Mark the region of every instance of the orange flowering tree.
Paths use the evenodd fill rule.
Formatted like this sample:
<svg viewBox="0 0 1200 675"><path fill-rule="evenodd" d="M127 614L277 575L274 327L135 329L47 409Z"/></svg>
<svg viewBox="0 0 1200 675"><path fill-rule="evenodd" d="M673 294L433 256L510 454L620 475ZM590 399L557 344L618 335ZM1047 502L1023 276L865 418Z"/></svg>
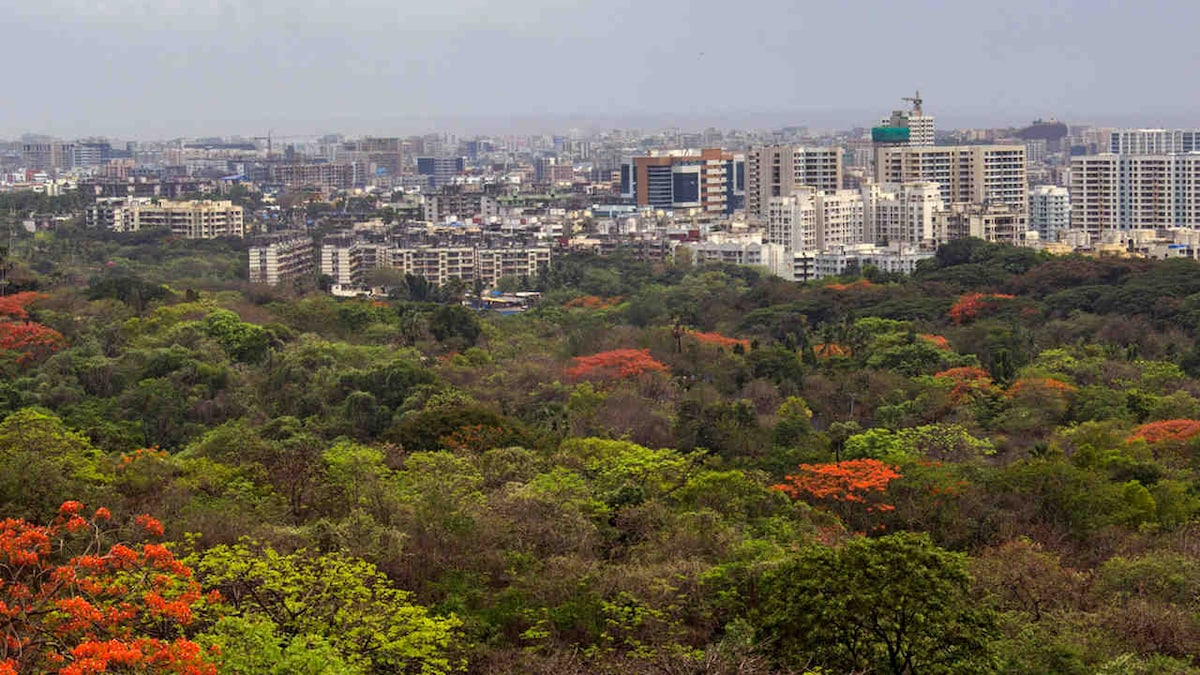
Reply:
<svg viewBox="0 0 1200 675"><path fill-rule="evenodd" d="M86 517L81 502L65 501L53 523L42 526L19 519L0 520L0 625L4 629L0 644L0 673L55 673L69 675L110 672L169 673L192 675L215 675L216 669L200 646L182 636L198 609L221 600L215 593L204 597L190 570L161 544L104 543L117 531L107 527L112 515L103 507ZM137 516L136 525L144 535L162 536L162 524L148 515Z"/></svg>
<svg viewBox="0 0 1200 675"><path fill-rule="evenodd" d="M961 296L951 308L948 316L957 324L961 324L999 307L1002 301L1014 299L1014 295L1004 294L967 293Z"/></svg>
<svg viewBox="0 0 1200 675"><path fill-rule="evenodd" d="M1135 428L1131 434L1126 440L1130 442L1142 439L1148 443L1157 443L1165 441L1185 441L1200 433L1200 421L1187 419L1174 419L1148 423Z"/></svg>
<svg viewBox="0 0 1200 675"><path fill-rule="evenodd" d="M564 307L571 308L596 309L605 309L613 307L621 303L625 299L621 296L616 296L609 298L604 298L592 295L587 295L574 298L564 303Z"/></svg>
<svg viewBox="0 0 1200 675"><path fill-rule="evenodd" d="M741 345L743 348L748 350L750 346L749 340L728 337L715 332L693 332L688 334L690 337L703 344L713 345L731 350L737 345Z"/></svg>
<svg viewBox="0 0 1200 675"><path fill-rule="evenodd" d="M653 358L648 349L617 349L574 358L566 374L570 381L607 381L631 378L654 372L668 372L667 366Z"/></svg>
<svg viewBox="0 0 1200 675"><path fill-rule="evenodd" d="M826 285L825 288L836 291L842 291L864 289L875 287L869 280L863 279L858 280L847 284L839 283L831 283Z"/></svg>
<svg viewBox="0 0 1200 675"><path fill-rule="evenodd" d="M788 475L783 483L772 487L796 499L801 499L832 510L848 523L854 519L856 526L872 514L891 511L896 507L883 500L889 485L902 476L897 467L875 459L864 458L825 464L800 464L796 474Z"/></svg>
<svg viewBox="0 0 1200 675"><path fill-rule="evenodd" d="M827 359L835 357L847 357L851 355L852 351L846 346L833 342L817 343L813 347L813 353L816 358L821 359Z"/></svg>
<svg viewBox="0 0 1200 675"><path fill-rule="evenodd" d="M21 292L4 296L0 296L0 315L22 320L28 318L28 306L36 300L43 299L48 296L41 293L33 292Z"/></svg>
<svg viewBox="0 0 1200 675"><path fill-rule="evenodd" d="M1065 396L1077 392L1077 388L1065 382L1052 378L1022 378L1013 383L1005 393L1010 397L1015 397L1025 393L1053 393Z"/></svg>
<svg viewBox="0 0 1200 675"><path fill-rule="evenodd" d="M947 338L941 335L931 334L918 334L917 338L924 340L938 349L946 351L952 351L952 349Z"/></svg>
<svg viewBox="0 0 1200 675"><path fill-rule="evenodd" d="M962 402L969 397L982 393L987 393L993 389L993 382L988 372L978 367L957 367L934 373L933 378L943 380L947 380L953 383L949 396L951 402L956 404Z"/></svg>

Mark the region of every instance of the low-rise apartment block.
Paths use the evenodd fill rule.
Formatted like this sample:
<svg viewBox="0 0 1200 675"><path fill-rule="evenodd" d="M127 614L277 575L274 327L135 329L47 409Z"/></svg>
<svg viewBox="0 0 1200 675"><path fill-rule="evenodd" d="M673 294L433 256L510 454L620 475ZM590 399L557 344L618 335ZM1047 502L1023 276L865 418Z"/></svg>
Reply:
<svg viewBox="0 0 1200 675"><path fill-rule="evenodd" d="M273 286L311 277L314 269L314 249L312 237L302 232L280 232L256 241L249 249L249 279L251 283L265 284Z"/></svg>

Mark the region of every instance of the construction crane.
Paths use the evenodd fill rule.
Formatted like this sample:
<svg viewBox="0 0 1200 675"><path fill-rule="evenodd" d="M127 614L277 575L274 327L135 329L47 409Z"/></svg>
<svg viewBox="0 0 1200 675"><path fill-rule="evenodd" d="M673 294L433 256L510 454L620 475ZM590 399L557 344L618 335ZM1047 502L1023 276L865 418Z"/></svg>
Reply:
<svg viewBox="0 0 1200 675"><path fill-rule="evenodd" d="M923 100L919 91L917 89L913 97L902 97L903 101L912 103L914 113L919 116L923 114L922 107Z"/></svg>

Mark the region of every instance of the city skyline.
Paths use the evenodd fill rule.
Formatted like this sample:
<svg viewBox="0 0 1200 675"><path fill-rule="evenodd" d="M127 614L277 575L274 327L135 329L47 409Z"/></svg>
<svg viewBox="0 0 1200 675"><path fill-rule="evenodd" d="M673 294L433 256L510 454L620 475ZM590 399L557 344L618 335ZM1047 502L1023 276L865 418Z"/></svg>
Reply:
<svg viewBox="0 0 1200 675"><path fill-rule="evenodd" d="M136 139L243 134L402 134L427 132L494 133L625 127L667 128L808 126L821 129L869 126L899 97L920 86L942 128L1019 125L1039 116L1111 126L1190 126L1200 122L1189 112L1200 103L1200 93L1179 86L1175 65L1191 62L1187 30L1200 19L1200 7L1165 1L1096 3L1077 0L971 3L919 0L900 6L868 1L794 7L768 0L731 5L713 2L591 3L564 9L544 0L506 3L502 10L479 0L393 5L374 0L349 0L332 8L306 3L212 1L200 7L178 2L50 0L16 6L5 39L11 53L32 55L36 61L9 74L15 86L0 124L0 138L38 132L63 137L100 135ZM1126 29L1154 14L1153 49L1136 49L1142 38Z"/></svg>

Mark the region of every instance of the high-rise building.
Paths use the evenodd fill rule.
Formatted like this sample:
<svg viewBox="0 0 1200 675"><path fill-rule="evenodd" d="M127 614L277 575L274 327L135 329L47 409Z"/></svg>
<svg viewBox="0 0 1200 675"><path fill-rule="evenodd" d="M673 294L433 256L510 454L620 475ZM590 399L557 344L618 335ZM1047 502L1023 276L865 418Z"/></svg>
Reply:
<svg viewBox="0 0 1200 675"><path fill-rule="evenodd" d="M941 187L942 199L946 204L969 203L984 205L1002 204L1023 215L1027 213L1027 180L1025 147L1021 145L968 145L960 146L910 147L906 146L880 146L876 148L875 177L879 184L900 184L918 182L935 182Z"/></svg>
<svg viewBox="0 0 1200 675"><path fill-rule="evenodd" d="M745 195L745 158L719 149L677 150L630 158L623 163L621 169L621 193L623 198L632 200L638 205L670 210L695 209L708 213L729 214L743 206Z"/></svg>
<svg viewBox="0 0 1200 675"><path fill-rule="evenodd" d="M1109 152L1125 155L1159 155L1196 152L1200 152L1200 130L1164 129L1120 129L1110 131Z"/></svg>
<svg viewBox="0 0 1200 675"><path fill-rule="evenodd" d="M303 232L280 232L257 240L249 249L249 282L273 286L311 276L313 271L313 254L314 250L312 238Z"/></svg>
<svg viewBox="0 0 1200 675"><path fill-rule="evenodd" d="M428 176L431 187L438 188L452 182L453 178L465 172L466 161L464 157L453 157L428 156L417 158L417 175Z"/></svg>
<svg viewBox="0 0 1200 675"><path fill-rule="evenodd" d="M1156 155L1121 155L1109 154L1072 157L1070 178L1071 228L1085 231L1094 238L1109 230L1168 228L1200 229L1200 153Z"/></svg>
<svg viewBox="0 0 1200 675"><path fill-rule="evenodd" d="M71 143L52 142L25 143L22 147L23 161L26 168L43 171L67 170L74 167L75 151L75 145Z"/></svg>
<svg viewBox="0 0 1200 675"><path fill-rule="evenodd" d="M934 116L924 115L922 107L923 101L919 91L912 97L902 99L912 104L912 110L894 110L889 117L881 120L880 125L872 130L872 140L881 144L920 147L933 146L935 142L935 127Z"/></svg>
<svg viewBox="0 0 1200 675"><path fill-rule="evenodd" d="M1028 230L1037 231L1040 239L1046 242L1057 242L1059 232L1070 228L1071 212L1071 203L1069 190L1065 187L1046 185L1031 188L1029 198L1029 211Z"/></svg>
<svg viewBox="0 0 1200 675"><path fill-rule="evenodd" d="M376 175L399 176L403 171L404 166L403 157L403 142L400 138L392 137L368 137L343 143L344 151L351 153L354 159L364 165L368 171Z"/></svg>
<svg viewBox="0 0 1200 675"><path fill-rule="evenodd" d="M843 149L836 147L763 146L751 149L746 156L746 210L748 215L760 218L767 217L767 206L771 198L788 196L800 187L810 187L820 191L834 191L842 188Z"/></svg>

